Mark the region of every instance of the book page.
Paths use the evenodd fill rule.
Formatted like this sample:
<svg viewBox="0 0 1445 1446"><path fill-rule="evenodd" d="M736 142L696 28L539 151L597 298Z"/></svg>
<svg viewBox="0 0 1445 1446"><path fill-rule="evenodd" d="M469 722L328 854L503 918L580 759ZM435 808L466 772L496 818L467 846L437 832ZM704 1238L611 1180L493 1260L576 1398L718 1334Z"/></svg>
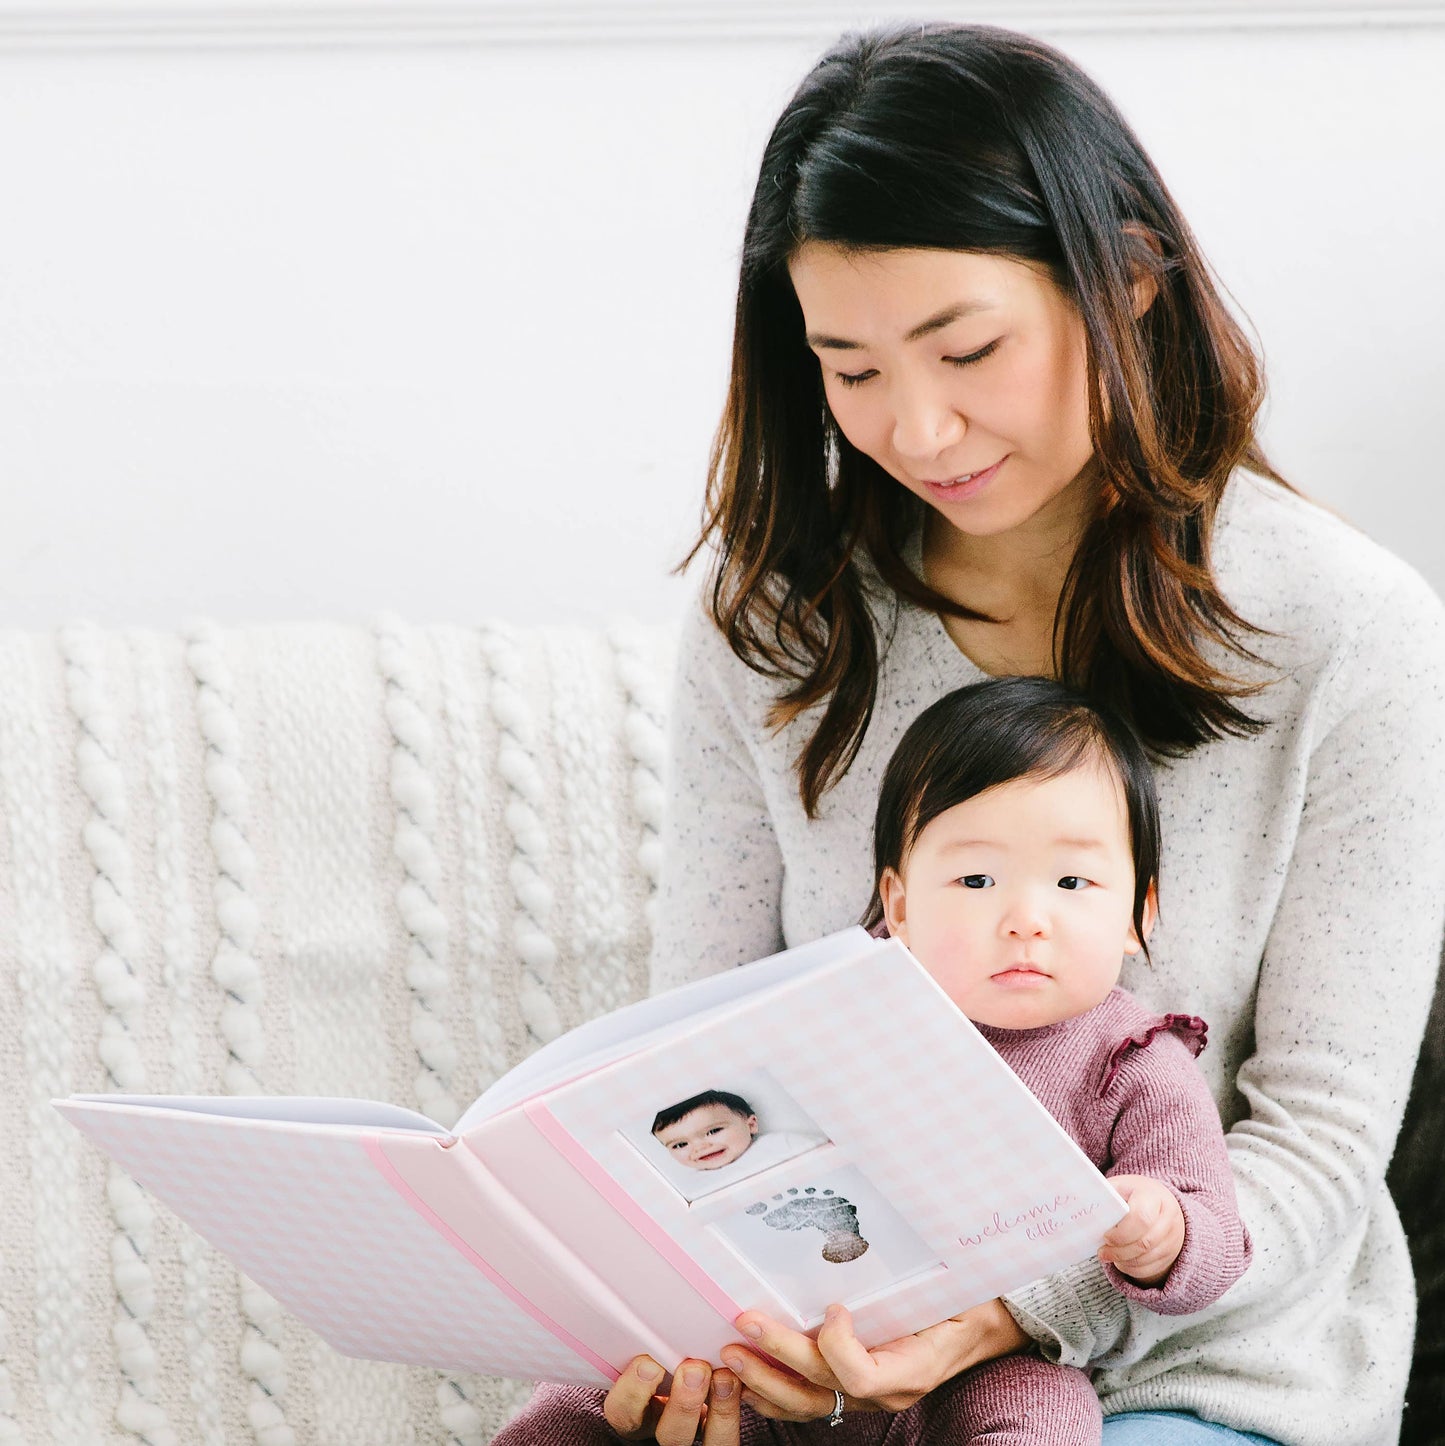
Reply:
<svg viewBox="0 0 1445 1446"><path fill-rule="evenodd" d="M720 1300L717 1349L734 1337L727 1310L758 1309L810 1332L834 1300L850 1307L859 1337L870 1346L909 1334L1091 1255L1125 1207L1106 1179L900 943L875 941L874 947L675 1029L673 1036L523 1106L571 1165L696 1289ZM694 1098L733 1095L746 1104L731 1110L734 1139L721 1156L707 1140L681 1165L669 1150L691 1144L687 1128L669 1124ZM555 1199L532 1196L521 1178L512 1188L559 1232L567 1224ZM595 1265L621 1294L627 1287L626 1264L618 1254ZM702 1186L679 1187L677 1172L690 1167Z"/></svg>
<svg viewBox="0 0 1445 1446"><path fill-rule="evenodd" d="M690 1028L712 1014L734 1006L739 1000L883 945L857 925L812 942L634 1003L584 1024L539 1049L497 1081L466 1111L454 1130L459 1137L482 1121L521 1101L650 1046L684 1023Z"/></svg>
<svg viewBox="0 0 1445 1446"><path fill-rule="evenodd" d="M252 1120L414 1131L440 1136L448 1134L440 1125L420 1113L399 1106L373 1101L332 1097L282 1096L209 1096L114 1094L75 1094L70 1100L80 1103L180 1111L213 1116ZM66 1102L57 1100L52 1102L61 1109Z"/></svg>
<svg viewBox="0 0 1445 1446"><path fill-rule="evenodd" d="M337 1350L346 1354L450 1370L548 1379L604 1387L613 1379L609 1367L557 1332L490 1267L507 1261L479 1262L432 1226L377 1162L378 1153L395 1146L444 1160L459 1152L417 1132L378 1131L300 1121L252 1120L212 1112L113 1105L103 1096L100 1104L64 1101L61 1111L134 1177ZM483 1239L497 1207L483 1191L473 1190L468 1204Z"/></svg>

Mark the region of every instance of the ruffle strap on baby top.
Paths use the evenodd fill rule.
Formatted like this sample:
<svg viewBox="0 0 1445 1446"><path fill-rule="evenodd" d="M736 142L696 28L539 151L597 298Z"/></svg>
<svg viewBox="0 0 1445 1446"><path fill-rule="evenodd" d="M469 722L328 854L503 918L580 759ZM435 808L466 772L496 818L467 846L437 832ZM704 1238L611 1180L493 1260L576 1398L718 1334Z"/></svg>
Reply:
<svg viewBox="0 0 1445 1446"><path fill-rule="evenodd" d="M1207 1023L1199 1016L1176 1013L1170 1013L1156 1018L1122 1040L1109 1054L1098 1090L1099 1097L1107 1092L1131 1052L1147 1048L1161 1034L1177 1035L1196 1058L1207 1045Z"/></svg>

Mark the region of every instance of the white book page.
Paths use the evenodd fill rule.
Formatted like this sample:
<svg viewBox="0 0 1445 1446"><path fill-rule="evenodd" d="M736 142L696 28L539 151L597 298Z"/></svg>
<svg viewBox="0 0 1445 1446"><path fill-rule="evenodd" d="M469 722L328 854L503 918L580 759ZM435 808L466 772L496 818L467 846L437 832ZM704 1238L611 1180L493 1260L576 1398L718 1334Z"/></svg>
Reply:
<svg viewBox="0 0 1445 1446"><path fill-rule="evenodd" d="M495 1082L470 1106L454 1129L458 1135L516 1103L631 1054L673 1029L682 1020L695 1021L766 989L850 957L859 956L887 945L857 925L820 939L637 1002L582 1025L541 1048Z"/></svg>
<svg viewBox="0 0 1445 1446"><path fill-rule="evenodd" d="M118 1094L83 1094L70 1097L76 1103L174 1110L252 1120L416 1131L445 1137L448 1131L419 1112L380 1102L334 1097L280 1097L138 1095ZM62 1108L67 1101L54 1101Z"/></svg>
<svg viewBox="0 0 1445 1446"><path fill-rule="evenodd" d="M865 1347L897 1339L1092 1255L1125 1206L1096 1167L901 943L895 940L759 994L547 1095L545 1105L552 1127L574 1144L567 1160L594 1188L619 1190L638 1207L646 1241L689 1262L728 1302L812 1330L832 1300L848 1304ZM678 1189L651 1128L659 1108L709 1087L736 1092L755 1110L761 1131L740 1164L711 1194ZM785 1129L806 1146L746 1174L749 1152ZM728 1311L718 1312L716 1340L689 1341L687 1349L701 1356L735 1338ZM548 1204L524 1196L525 1181L517 1192L540 1216Z"/></svg>
<svg viewBox="0 0 1445 1446"><path fill-rule="evenodd" d="M581 1025L541 1048L494 1083L466 1112L451 1133L419 1112L386 1103L348 1098L292 1096L186 1096L107 1094L73 1096L73 1101L108 1106L166 1109L251 1120L413 1131L444 1137L457 1134L535 1094L631 1054L686 1020L695 1020L732 1006L735 1002L826 965L885 945L856 926L809 943L638 1002Z"/></svg>

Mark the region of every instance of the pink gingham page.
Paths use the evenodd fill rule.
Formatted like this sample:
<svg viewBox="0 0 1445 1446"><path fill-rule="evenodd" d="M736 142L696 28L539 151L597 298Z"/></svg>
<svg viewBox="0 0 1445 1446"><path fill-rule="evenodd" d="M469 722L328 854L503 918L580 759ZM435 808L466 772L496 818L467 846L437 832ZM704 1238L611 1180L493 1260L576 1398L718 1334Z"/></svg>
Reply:
<svg viewBox="0 0 1445 1446"><path fill-rule="evenodd" d="M812 1331L832 1300L850 1306L860 1338L870 1346L920 1329L1091 1255L1126 1207L1099 1172L898 941L875 941L869 948L774 988L528 1103L523 1109L566 1159L700 1295L715 1302L716 1331L690 1335L686 1351L718 1360L719 1347L737 1336L725 1314L754 1307ZM752 1109L760 1170L747 1172L748 1150L710 1180L705 1173L689 1174L651 1132L658 1112L707 1091L725 1091ZM612 1287L626 1289L625 1260ZM525 1181L511 1186L525 1200Z"/></svg>
<svg viewBox="0 0 1445 1446"><path fill-rule="evenodd" d="M93 1097L57 1102L57 1107L117 1162L337 1350L345 1354L454 1370L605 1386L614 1377L601 1360L510 1285L510 1261L471 1250L448 1234L386 1168L384 1149L399 1140L439 1157L450 1155L441 1136L411 1131L247 1118ZM486 1199L473 1197L477 1239L487 1240Z"/></svg>

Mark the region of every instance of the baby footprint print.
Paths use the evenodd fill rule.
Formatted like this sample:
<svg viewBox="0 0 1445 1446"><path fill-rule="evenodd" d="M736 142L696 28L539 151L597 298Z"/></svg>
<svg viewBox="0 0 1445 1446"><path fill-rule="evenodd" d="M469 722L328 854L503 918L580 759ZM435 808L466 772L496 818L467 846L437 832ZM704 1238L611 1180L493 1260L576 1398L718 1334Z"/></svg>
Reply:
<svg viewBox="0 0 1445 1446"><path fill-rule="evenodd" d="M819 1190L815 1187L791 1188L772 1196L773 1204L758 1202L746 1208L745 1214L763 1217L763 1222L774 1229L794 1231L816 1228L826 1236L821 1252L824 1259L832 1263L843 1263L856 1259L868 1250L869 1244L860 1234L856 1207L844 1197L838 1196L830 1189Z"/></svg>

